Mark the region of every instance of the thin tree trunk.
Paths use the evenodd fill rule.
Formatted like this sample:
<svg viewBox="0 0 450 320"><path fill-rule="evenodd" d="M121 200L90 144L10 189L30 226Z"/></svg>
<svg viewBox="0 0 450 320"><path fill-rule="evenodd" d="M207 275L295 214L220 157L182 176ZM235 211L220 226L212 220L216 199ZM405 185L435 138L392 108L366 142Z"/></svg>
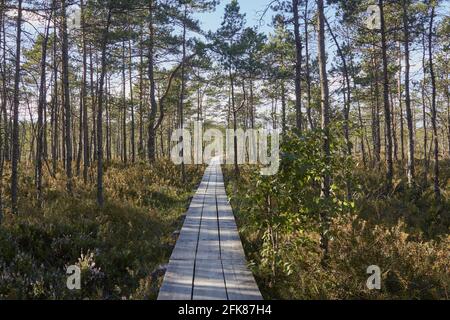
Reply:
<svg viewBox="0 0 450 320"><path fill-rule="evenodd" d="M296 125L298 130L302 131L302 126L303 118L302 120L301 100L302 96L301 83L302 54L302 42L300 34L299 11L299 0L292 0L294 25L294 30L296 53L296 61L295 72L296 74L295 79L296 113Z"/></svg>
<svg viewBox="0 0 450 320"><path fill-rule="evenodd" d="M323 155L326 163L328 164L330 159L330 151L329 112L329 91L327 73L326 51L325 44L325 26L324 5L323 0L317 0L318 18L318 60L320 77L321 97L321 109L322 113L321 126L324 135L323 144ZM329 245L328 232L330 225L330 220L327 212L321 211L321 218L322 228L321 233L321 246L324 252L323 262L326 262L329 251ZM326 200L330 197L331 179L329 174L325 173L322 180L322 186L321 197Z"/></svg>
<svg viewBox="0 0 450 320"><path fill-rule="evenodd" d="M371 85L372 95L376 95L375 96L373 108L372 122L372 126L374 150L374 159L378 167L381 161L381 139L380 116L380 107L379 98L380 94L379 87L379 81L378 64L375 58L371 61L373 61L373 65L375 81L375 88L372 88L372 82Z"/></svg>
<svg viewBox="0 0 450 320"><path fill-rule="evenodd" d="M87 79L87 57L86 34L85 9L84 0L81 0L80 4L81 8L81 18L82 40L82 45L83 55L82 59L83 67L83 71L81 89L81 99L83 107L82 117L83 127L83 179L85 184L87 184L88 175L88 171L90 164L89 145L90 147L89 138L89 126L88 121L87 98L87 91L86 87Z"/></svg>
<svg viewBox="0 0 450 320"><path fill-rule="evenodd" d="M128 115L126 93L126 81L125 68L126 64L125 53L125 41L123 41L122 44L122 79L123 93L122 91L123 97L123 106L122 129L122 159L124 163L128 163L127 141L127 119Z"/></svg>
<svg viewBox="0 0 450 320"><path fill-rule="evenodd" d="M16 33L16 45L15 68L14 84L13 103L13 129L12 142L13 146L12 150L12 164L11 187L12 210L13 214L18 214L18 169L20 153L19 130L19 94L20 96L19 87L20 83L21 53L22 20L22 0L18 0L17 22Z"/></svg>
<svg viewBox="0 0 450 320"><path fill-rule="evenodd" d="M97 103L96 98L96 91L94 88L94 64L92 52L92 45L90 45L89 52L90 74L90 92L92 107L92 156L94 161L98 160L97 159L97 143L96 136L97 138L96 127L97 129L96 124L97 123L96 116L97 112L96 107Z"/></svg>
<svg viewBox="0 0 450 320"><path fill-rule="evenodd" d="M390 98L392 110L392 126L393 146L393 153L394 161L397 162L398 162L399 158L398 157L398 147L397 128L397 119L395 110L394 105L394 98L391 90L390 93Z"/></svg>
<svg viewBox="0 0 450 320"><path fill-rule="evenodd" d="M184 8L183 31L183 39L182 50L183 58L182 56L181 77L181 87L179 101L179 113L180 129L183 130L184 128L184 107L185 89L186 85L185 72L186 46L186 29L187 7L185 3ZM182 178L183 184L186 180L186 176L184 160L184 147L181 150L181 156L183 160L181 164ZM180 137L180 142L183 143L183 136Z"/></svg>
<svg viewBox="0 0 450 320"><path fill-rule="evenodd" d="M143 44L142 34L141 32L140 47L140 57L139 80L139 135L138 152L141 160L145 158L144 145L144 132L143 119L144 109L143 105L144 95L144 64L143 53L144 55Z"/></svg>
<svg viewBox="0 0 450 320"><path fill-rule="evenodd" d="M105 102L106 130L106 155L107 161L109 164L112 160L112 136L111 113L110 98L109 100L110 86L111 86L110 81L110 76L109 78L107 74L105 74L105 82L104 87L105 85L104 93L105 99L104 97Z"/></svg>
<svg viewBox="0 0 450 320"><path fill-rule="evenodd" d="M234 81L234 77L232 73L231 66L229 70L229 74L231 93L231 110L233 117L233 127L235 133L237 129L237 112L235 102L235 94ZM237 152L238 151L237 144L237 137L238 136L234 135L234 173L237 178L239 175L239 170Z"/></svg>
<svg viewBox="0 0 450 320"><path fill-rule="evenodd" d="M307 0L305 2L304 24L305 32L305 45L306 71L305 69L306 75L307 97L307 107L306 107L309 124L311 129L314 129L314 123L312 117L311 103L312 99L312 95L310 67L309 41L309 32L308 28L309 24L308 15L308 9L309 1Z"/></svg>
<svg viewBox="0 0 450 320"><path fill-rule="evenodd" d="M54 28L53 47L53 51L54 85L54 89L52 105L52 150L52 160L53 172L57 172L58 150L59 143L58 138L58 105L59 101L58 100L58 74L57 45L58 41L57 32L57 27L56 25L57 15L55 11L54 24L55 24Z"/></svg>
<svg viewBox="0 0 450 320"><path fill-rule="evenodd" d="M82 89L80 87L80 92L79 113L79 120L78 127L79 125L78 132L78 148L76 156L76 174L77 178L80 174L81 170L81 163L83 151L83 111L82 98L81 100L82 92L81 94ZM75 133L74 135L74 140L75 138ZM74 141L74 146L75 144L75 139ZM72 132L75 132L75 128L74 131Z"/></svg>
<svg viewBox="0 0 450 320"><path fill-rule="evenodd" d="M65 135L66 157L67 190L70 194L72 191L72 161L73 153L72 155L71 124L71 102L70 98L69 75L69 68L68 45L67 23L66 10L66 0L61 0L62 12L62 45L63 85L64 89L65 123Z"/></svg>
<svg viewBox="0 0 450 320"><path fill-rule="evenodd" d="M153 12L156 5L156 0L149 0L149 32L150 34L148 51L148 76L150 83L150 112L149 116L148 137L148 157L151 163L156 160L156 127L156 121L157 111L158 107L156 99L156 88L154 76L154 12Z"/></svg>
<svg viewBox="0 0 450 320"><path fill-rule="evenodd" d="M404 122L403 100L402 95L402 60L401 43L399 40L398 49L398 65L399 67L397 85L398 95L397 99L398 99L400 122L400 139L401 157L401 161L403 165L405 162L405 155Z"/></svg>
<svg viewBox="0 0 450 320"><path fill-rule="evenodd" d="M408 160L407 169L408 183L411 188L415 182L415 145L413 123L413 118L411 108L410 85L410 54L409 45L410 39L409 35L408 0L403 0L403 24L404 38L405 60L405 102L406 112L408 131Z"/></svg>
<svg viewBox="0 0 450 320"><path fill-rule="evenodd" d="M39 99L38 108L37 137L36 160L36 175L35 180L37 191L37 198L40 203L42 199L42 166L43 162L44 140L44 113L45 109L47 92L46 87L46 74L47 50L49 34L50 24L52 18L53 8L52 9L47 24L42 44L41 55L41 60L40 69L41 73L40 78ZM55 5L53 3L52 7Z"/></svg>
<svg viewBox="0 0 450 320"><path fill-rule="evenodd" d="M287 131L287 127L286 110L287 105L286 102L286 92L284 80L282 78L281 83L281 96L282 114L282 134L284 137Z"/></svg>
<svg viewBox="0 0 450 320"><path fill-rule="evenodd" d="M392 142L391 123L391 111L389 97L389 78L388 69L387 46L386 31L384 11L384 0L379 0L378 2L380 10L381 30L381 47L382 51L383 71L383 90L384 106L385 120L386 142L386 152L387 170L386 177L387 189L389 192L392 188L393 174L394 169L393 166Z"/></svg>
<svg viewBox="0 0 450 320"><path fill-rule="evenodd" d="M447 130L448 148L448 158L450 161L450 78L448 73L448 69L447 69L446 80L446 90L447 110ZM448 67L449 62L448 59L448 55L447 57L447 67Z"/></svg>
<svg viewBox="0 0 450 320"><path fill-rule="evenodd" d="M437 125L437 104L436 106L437 94L436 79L434 70L433 53L433 40L435 12L435 4L433 1L431 4L431 12L429 30L429 65L431 84L432 89L431 118L433 132L434 146L434 190L436 199L439 201L441 196L439 182L439 141Z"/></svg>
<svg viewBox="0 0 450 320"><path fill-rule="evenodd" d="M254 129L255 127L255 113L254 96L253 79L250 79L249 84L249 91L250 89L249 95L250 115L250 119L251 129ZM201 109L200 110L201 112Z"/></svg>
<svg viewBox="0 0 450 320"><path fill-rule="evenodd" d="M102 39L101 62L101 69L100 76L98 97L97 124L97 202L100 207L104 205L103 182L103 114L103 107L104 83L107 65L107 61L106 59L109 34L109 30L111 21L111 9L108 2L108 11L106 24L103 35Z"/></svg>
<svg viewBox="0 0 450 320"><path fill-rule="evenodd" d="M135 163L136 159L136 155L135 136L135 113L134 106L133 91L132 70L132 49L131 40L129 40L129 70L130 92L130 97L131 119L131 134L130 141L131 147L132 163Z"/></svg>
<svg viewBox="0 0 450 320"><path fill-rule="evenodd" d="M7 101L6 76L5 47L6 38L2 36L5 35L3 31L5 26L4 21L4 12L5 2L6 1L2 0L0 10L0 45L3 49L1 68L1 75L2 85L1 98L0 121L0 184L0 226L3 218L3 186L4 164L6 156L7 134L7 117L6 113Z"/></svg>
<svg viewBox="0 0 450 320"><path fill-rule="evenodd" d="M428 133L427 114L426 110L425 85L425 79L424 79L421 85L422 89L422 119L424 131L423 145L424 157L424 181L426 185L427 183L429 171L428 150Z"/></svg>
<svg viewBox="0 0 450 320"><path fill-rule="evenodd" d="M359 126L361 130L361 150L362 158L364 169L366 169L367 165L366 153L365 146L364 137L365 139L365 129L362 117L361 103L360 105L359 99L357 99L358 112L358 116Z"/></svg>

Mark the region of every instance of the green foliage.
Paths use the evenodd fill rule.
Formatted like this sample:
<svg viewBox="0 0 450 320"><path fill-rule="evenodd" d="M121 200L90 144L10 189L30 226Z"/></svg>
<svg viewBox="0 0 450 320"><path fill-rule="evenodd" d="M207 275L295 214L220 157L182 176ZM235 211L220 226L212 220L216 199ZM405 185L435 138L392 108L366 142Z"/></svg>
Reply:
<svg viewBox="0 0 450 320"><path fill-rule="evenodd" d="M223 20L219 29L215 33L211 33L207 36L212 40L213 44L214 50L218 52L220 60L225 70L237 67L240 63L240 58L244 52L245 48L244 47L242 31L245 25L245 14L240 13L240 8L238 1L234 0L226 5Z"/></svg>
<svg viewBox="0 0 450 320"><path fill-rule="evenodd" d="M173 242L171 235L180 225L180 215L186 210L188 199L200 178L200 168L187 167L187 184L180 184L178 169L168 161L160 161L151 166L142 164L126 167L119 164L114 164L106 168L105 181L107 200L104 208L98 208L95 201L95 185L85 186L77 179L73 198L64 193L64 178L48 179L42 207L38 207L34 201L33 185L30 179L22 178L20 187L22 191L20 216L7 214L0 229L0 299L72 299L87 298L92 299L155 298L159 279L153 273L154 269L168 260ZM81 267L82 273L82 291L69 291L66 287L66 267L76 264Z"/></svg>
<svg viewBox="0 0 450 320"><path fill-rule="evenodd" d="M417 190L413 192L402 186L402 176L397 183L393 194L386 195L383 187L384 175L379 172L370 172L359 169L346 157L342 156L343 140L336 138L331 138L332 154L328 167L321 153L321 131L316 131L299 136L293 135L285 137L282 148L282 160L279 174L272 177L261 177L255 169L247 168L242 170L238 181L231 172L225 171L228 191L233 195L232 204L237 217L246 252L264 297L270 299L447 299L450 282L448 275L448 249L450 238L448 234L448 202L437 205L432 202L432 192ZM331 218L329 258L326 267L322 262L322 251L320 245L321 222L319 212L326 212ZM366 269L372 265L379 265L382 271L382 291L368 290ZM333 176L333 187L331 199L325 202L320 196L321 177L326 171ZM352 187L353 202L347 201L346 186L348 182ZM444 181L447 173L443 169ZM332 137L338 136L335 132Z"/></svg>
<svg viewBox="0 0 450 320"><path fill-rule="evenodd" d="M283 142L280 172L274 176L260 176L257 170L250 171L248 177L243 176L247 190L240 206L246 212L244 225L252 232L256 232L261 245L260 254L261 262L260 267L270 270L271 275L275 276L279 273L288 275L292 273L292 264L283 259L300 246L314 245L306 232L321 232L322 224L318 223L320 213L325 213L331 217L343 212L348 212L352 207L352 203L345 201L345 197L337 191L343 190L343 179L346 174L345 168L350 165L349 160L339 155L340 144L336 140L332 145L333 155L330 161L325 161L321 151L322 131L311 131L299 137L296 133L286 136ZM321 197L321 179L325 172L333 174L336 178L334 182L332 196L326 200Z"/></svg>

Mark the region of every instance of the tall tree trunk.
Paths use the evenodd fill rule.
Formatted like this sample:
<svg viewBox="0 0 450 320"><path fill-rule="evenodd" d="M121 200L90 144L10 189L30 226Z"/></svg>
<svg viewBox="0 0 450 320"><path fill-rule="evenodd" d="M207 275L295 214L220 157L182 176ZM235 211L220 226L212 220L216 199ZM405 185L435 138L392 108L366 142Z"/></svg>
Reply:
<svg viewBox="0 0 450 320"><path fill-rule="evenodd" d="M326 52L325 43L325 26L324 5L323 0L317 0L318 20L318 60L320 77L321 99L321 114L322 112L321 126L324 135L323 144L323 155L327 164L329 163L330 157L330 142L329 121L330 123L329 114L329 92L327 72ZM328 232L330 225L330 219L327 212L321 211L321 218L322 227L321 234L321 246L324 252L324 257L323 261L326 262L329 250L329 245ZM325 173L322 180L322 186L321 197L326 201L330 196L331 178L329 174Z"/></svg>
<svg viewBox="0 0 450 320"><path fill-rule="evenodd" d="M132 54L132 49L131 40L129 40L129 74L130 88L130 92L131 124L131 135L130 139L131 149L132 163L135 163L136 159L135 133L135 117L134 102L133 91L132 70L133 65Z"/></svg>
<svg viewBox="0 0 450 320"><path fill-rule="evenodd" d="M401 43L399 40L398 51L399 56L398 59L399 66L398 77L397 85L398 95L398 99L400 123L400 137L401 157L401 161L403 165L405 162L405 155L404 122L404 117L402 91L402 60Z"/></svg>
<svg viewBox="0 0 450 320"><path fill-rule="evenodd" d="M251 129L254 129L255 127L255 111L254 96L253 79L251 78L249 82L249 91L250 89L249 96L250 116L250 123ZM200 110L201 112L201 109Z"/></svg>
<svg viewBox="0 0 450 320"><path fill-rule="evenodd" d="M76 153L76 174L77 178L80 174L81 170L81 165L83 150L83 106L81 100L81 89L80 87L80 91L79 112L78 133L78 149ZM74 143L73 142L74 146L76 142L75 139L75 135L74 133L73 137ZM73 132L75 133L75 127L74 129L73 127Z"/></svg>
<svg viewBox="0 0 450 320"><path fill-rule="evenodd" d="M110 97L111 89L111 77L106 74L105 77L105 91L104 95L106 95L105 104L107 113L107 137L106 141L107 145L107 161L110 162L115 158L117 158L118 153L114 154L113 151L113 128L112 121ZM119 143L120 142L115 143L118 145Z"/></svg>
<svg viewBox="0 0 450 320"><path fill-rule="evenodd" d="M360 132L361 137L360 138L360 145L363 164L364 169L367 169L366 146L365 139L367 139L367 134L365 124L363 120L361 104L359 95L356 87L356 83L354 81L353 86L354 93L358 95L355 100L357 104L358 121ZM350 65L350 69L352 73L352 77L355 78L355 69L353 63L352 57L350 55L349 61ZM368 142L367 146L369 150L369 160L370 158L370 147Z"/></svg>
<svg viewBox="0 0 450 320"><path fill-rule="evenodd" d="M100 207L104 205L103 182L103 109L104 87L105 77L107 65L107 58L106 60L108 42L109 36L109 31L111 20L111 10L109 2L108 4L108 11L106 25L102 37L101 64L100 79L99 83L97 117L97 202Z"/></svg>
<svg viewBox="0 0 450 320"><path fill-rule="evenodd" d="M186 48L186 27L187 11L187 7L185 3L184 8L183 31L182 55L183 53L181 68L181 87L179 101L179 113L180 129L183 130L184 128L184 105L185 93L186 83L185 70ZM183 184L186 180L186 176L184 160L184 147L181 151L181 156L183 160L181 164L182 178ZM181 136L180 142L183 143L183 136Z"/></svg>
<svg viewBox="0 0 450 320"><path fill-rule="evenodd" d="M0 20L1 18L0 25L1 29L0 31L2 39L1 43L2 51L2 61L1 65L2 69L2 100L0 113L2 114L3 138L3 160L10 160L11 148L11 141L9 123L10 119L8 119L7 108L8 93L7 86L8 80L6 71L7 67L6 56L7 49L6 48L6 40L5 11L5 0L2 0L1 5Z"/></svg>
<svg viewBox="0 0 450 320"><path fill-rule="evenodd" d="M424 78L421 85L422 89L422 120L424 131L423 145L424 159L424 181L427 186L428 175L429 173L428 149L428 127L427 120L426 103L425 80Z"/></svg>
<svg viewBox="0 0 450 320"><path fill-rule="evenodd" d="M229 73L230 84L231 94L231 111L233 118L233 128L235 133L237 130L237 111L235 99L234 77L230 66ZM238 149L237 144L237 138L236 134L235 134L234 137L234 173L237 178L239 175L238 157L237 153Z"/></svg>
<svg viewBox="0 0 450 320"><path fill-rule="evenodd" d="M431 3L431 10L430 19L428 45L429 43L429 65L431 84L432 93L431 114L431 119L433 132L434 146L434 190L436 199L439 201L441 196L439 182L439 139L437 125L437 104L436 106L437 95L436 78L434 70L433 53L433 36L434 30L435 8L435 3L433 0Z"/></svg>
<svg viewBox="0 0 450 320"><path fill-rule="evenodd" d="M398 147L397 128L397 119L394 104L394 98L391 90L390 93L390 100L392 111L392 117L391 121L392 125L393 147L393 153L394 161L398 163L399 158L398 157Z"/></svg>
<svg viewBox="0 0 450 320"><path fill-rule="evenodd" d="M44 144L44 113L45 109L47 92L46 87L46 74L47 50L49 34L50 24L52 18L53 8L52 9L46 27L41 49L40 80L38 111L37 136L36 161L36 175L35 180L37 191L37 198L40 203L42 199L42 171ZM52 7L55 5L53 3Z"/></svg>
<svg viewBox="0 0 450 320"><path fill-rule="evenodd" d="M72 155L71 124L71 102L70 98L69 75L69 67L68 44L67 22L66 9L66 0L61 0L62 12L62 57L63 77L64 99L65 121L65 130L66 164L67 185L67 189L70 194L72 191L72 161L73 153Z"/></svg>
<svg viewBox="0 0 450 320"><path fill-rule="evenodd" d="M3 182L4 168L4 164L6 156L7 144L7 117L6 113L7 103L7 97L6 74L5 47L6 37L3 37L5 28L4 19L5 18L4 14L5 0L2 0L0 10L0 46L3 50L2 56L1 69L2 70L1 75L2 85L1 98L0 121L0 181ZM3 183L0 183L0 226L3 218Z"/></svg>
<svg viewBox="0 0 450 320"><path fill-rule="evenodd" d="M127 110L128 108L127 104L126 91L126 79L125 68L126 64L125 53L125 41L123 41L122 44L122 82L123 106L122 129L122 159L124 163L128 163L127 141L127 120L128 114Z"/></svg>
<svg viewBox="0 0 450 320"><path fill-rule="evenodd" d="M408 183L410 187L414 185L415 181L415 145L413 127L413 118L411 108L410 83L410 55L409 44L410 40L409 31L409 21L408 14L409 0L403 0L403 23L405 58L405 102L406 112L408 131L408 162L407 169Z"/></svg>
<svg viewBox="0 0 450 320"><path fill-rule="evenodd" d="M150 112L149 116L148 139L148 157L151 163L156 160L156 120L158 105L156 99L156 86L154 76L154 36L155 32L154 27L154 11L156 7L156 0L149 0L149 31L150 35L148 49L148 76L150 83Z"/></svg>
<svg viewBox="0 0 450 320"><path fill-rule="evenodd" d="M373 145L374 160L377 166L379 166L381 161L381 139L380 112L380 108L379 95L380 97L379 82L378 62L374 57L372 60L372 66L374 71L373 74L375 84L375 88L372 87L372 81L371 86L372 96L374 96L373 103L372 127Z"/></svg>
<svg viewBox="0 0 450 320"><path fill-rule="evenodd" d="M92 44L90 44L89 49L89 56L90 78L90 92L92 107L92 156L94 161L98 160L97 159L97 141L96 136L97 138L96 127L97 129L96 122L97 124L96 115L97 113L96 106L98 102L96 100L96 90L94 87L94 65L92 48Z"/></svg>
<svg viewBox="0 0 450 320"><path fill-rule="evenodd" d="M312 87L311 82L310 65L309 42L309 27L308 29L309 24L308 9L309 1L307 0L305 2L304 22L305 26L304 25L305 37L305 55L306 61L305 65L307 93L307 108L306 106L308 121L311 129L314 129L315 126L312 117L312 106L311 108L312 100Z"/></svg>
<svg viewBox="0 0 450 320"><path fill-rule="evenodd" d="M16 33L16 45L15 68L13 102L13 123L12 142L13 146L12 151L12 164L11 187L12 210L13 214L18 214L18 169L20 152L19 131L19 99L20 91L19 93L21 61L21 47L22 25L22 0L18 0L17 22Z"/></svg>
<svg viewBox="0 0 450 320"><path fill-rule="evenodd" d="M389 192L392 188L393 174L394 169L393 166L393 145L391 129L391 111L389 97L389 76L388 69L387 46L386 31L384 9L384 0L379 0L378 2L380 10L381 32L381 47L382 51L383 71L383 92L384 106L385 120L386 142L386 154L387 170L386 177L387 189Z"/></svg>
<svg viewBox="0 0 450 320"><path fill-rule="evenodd" d="M52 106L52 147L51 145L52 153L52 162L53 172L57 172L58 150L59 143L58 132L59 132L58 127L58 106L59 102L58 97L58 64L57 45L58 41L57 30L57 12L55 12L54 23L53 49L53 56L54 88Z"/></svg>
<svg viewBox="0 0 450 320"><path fill-rule="evenodd" d="M358 113L359 129L360 127L361 133L361 152L364 170L365 169L367 168L367 163L365 145L365 140L364 142L365 136L365 128L362 116L361 103L360 105L359 99L357 99Z"/></svg>
<svg viewBox="0 0 450 320"><path fill-rule="evenodd" d="M82 59L83 63L83 72L81 88L81 99L83 107L82 119L83 125L83 179L85 184L87 184L88 175L88 171L90 164L89 145L90 147L89 138L88 109L87 108L87 91L86 87L87 79L87 57L86 34L85 9L84 0L81 0L80 4L81 8L81 18L82 40L82 45L83 55ZM90 102L93 103L93 101Z"/></svg>
<svg viewBox="0 0 450 320"><path fill-rule="evenodd" d="M302 56L302 42L300 34L299 11L299 0L292 0L293 13L294 25L294 30L296 53L296 59L295 74L296 72L295 80L296 112L296 125L299 130L302 131L302 122L303 124L301 105L302 92L301 83Z"/></svg>
<svg viewBox="0 0 450 320"><path fill-rule="evenodd" d="M448 71L449 69L447 69L446 79L446 87L445 85L446 90L447 110L447 130L448 148L448 158L450 161L450 77ZM449 64L448 57L447 55L447 68L448 68Z"/></svg>
<svg viewBox="0 0 450 320"><path fill-rule="evenodd" d="M140 57L139 78L139 133L138 152L141 160L145 158L144 145L144 129L143 122L144 108L143 104L144 96L144 60L143 56L144 54L142 34L141 32L140 47L140 54L139 52Z"/></svg>
<svg viewBox="0 0 450 320"><path fill-rule="evenodd" d="M286 90L284 80L283 78L281 81L281 96L282 114L282 134L284 137L287 131L287 126L286 111L287 107L286 98Z"/></svg>

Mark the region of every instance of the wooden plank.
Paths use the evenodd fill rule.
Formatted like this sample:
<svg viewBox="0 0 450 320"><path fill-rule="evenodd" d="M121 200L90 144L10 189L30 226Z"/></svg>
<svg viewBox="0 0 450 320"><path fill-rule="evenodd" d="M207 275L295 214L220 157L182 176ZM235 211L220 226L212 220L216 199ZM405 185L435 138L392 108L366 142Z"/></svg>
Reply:
<svg viewBox="0 0 450 320"><path fill-rule="evenodd" d="M238 241L237 239L233 240L229 239L230 240L221 241L221 259L223 260L227 260L240 261L244 264L246 260L245 255L240 239Z"/></svg>
<svg viewBox="0 0 450 320"><path fill-rule="evenodd" d="M214 224L209 225L203 224L202 224L199 235L199 240L203 242L204 241L219 241L219 231L218 227L217 222Z"/></svg>
<svg viewBox="0 0 450 320"><path fill-rule="evenodd" d="M241 241L239 234L237 230L232 228L221 228L220 231L220 240L223 242L230 240L239 241Z"/></svg>
<svg viewBox="0 0 450 320"><path fill-rule="evenodd" d="M221 253L220 246L220 241L205 240L204 241L200 241L198 247L196 257L196 259L203 260L220 260Z"/></svg>
<svg viewBox="0 0 450 320"><path fill-rule="evenodd" d="M185 224L180 232L180 234L178 238L178 242L180 242L197 241L199 236L199 224Z"/></svg>
<svg viewBox="0 0 450 320"><path fill-rule="evenodd" d="M191 300L192 296L192 286L194 274L194 263L193 259L188 261L171 261L167 269L162 286L159 292L158 300Z"/></svg>
<svg viewBox="0 0 450 320"><path fill-rule="evenodd" d="M222 266L222 262L219 260L196 260L195 269L194 281L193 296L193 300L227 300L227 292L226 292L224 276Z"/></svg>
<svg viewBox="0 0 450 320"><path fill-rule="evenodd" d="M234 263L223 263L223 269L226 285L227 291L227 295L229 300L262 300L261 294L257 286L253 276L246 265L237 261L232 262Z"/></svg>
<svg viewBox="0 0 450 320"><path fill-rule="evenodd" d="M195 260L197 245L197 240L193 241L177 241L177 242L171 256L170 260L171 262L175 260L190 260L194 261Z"/></svg>

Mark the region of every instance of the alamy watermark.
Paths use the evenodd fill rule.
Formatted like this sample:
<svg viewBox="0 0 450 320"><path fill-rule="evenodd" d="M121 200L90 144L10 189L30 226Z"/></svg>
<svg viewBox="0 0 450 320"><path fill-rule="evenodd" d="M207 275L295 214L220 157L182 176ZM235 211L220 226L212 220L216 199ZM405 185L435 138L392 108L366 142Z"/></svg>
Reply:
<svg viewBox="0 0 450 320"><path fill-rule="evenodd" d="M66 283L68 289L71 290L81 290L81 271L80 267L75 265L72 265L67 268L66 273L68 275Z"/></svg>
<svg viewBox="0 0 450 320"><path fill-rule="evenodd" d="M226 164L231 165L235 163L237 158L237 164L258 164L262 166L261 175L268 176L274 175L278 173L280 162L280 134L275 130L271 131L264 129L249 129L245 131L241 129L236 130L230 129L223 131L216 129L209 129L204 132L202 122L196 121L193 126L193 136L188 129L179 129L172 133L171 141L176 143L171 152L171 159L176 165L185 164L208 164L213 158L218 157L221 164Z"/></svg>
<svg viewBox="0 0 450 320"><path fill-rule="evenodd" d="M379 6L377 5L369 5L367 11L368 17L366 21L366 27L370 30L380 30L381 28L381 11Z"/></svg>
<svg viewBox="0 0 450 320"><path fill-rule="evenodd" d="M367 280L366 284L368 289L371 290L381 290L381 270L379 266L375 265L372 265L367 268L367 274L370 274L370 276Z"/></svg>

